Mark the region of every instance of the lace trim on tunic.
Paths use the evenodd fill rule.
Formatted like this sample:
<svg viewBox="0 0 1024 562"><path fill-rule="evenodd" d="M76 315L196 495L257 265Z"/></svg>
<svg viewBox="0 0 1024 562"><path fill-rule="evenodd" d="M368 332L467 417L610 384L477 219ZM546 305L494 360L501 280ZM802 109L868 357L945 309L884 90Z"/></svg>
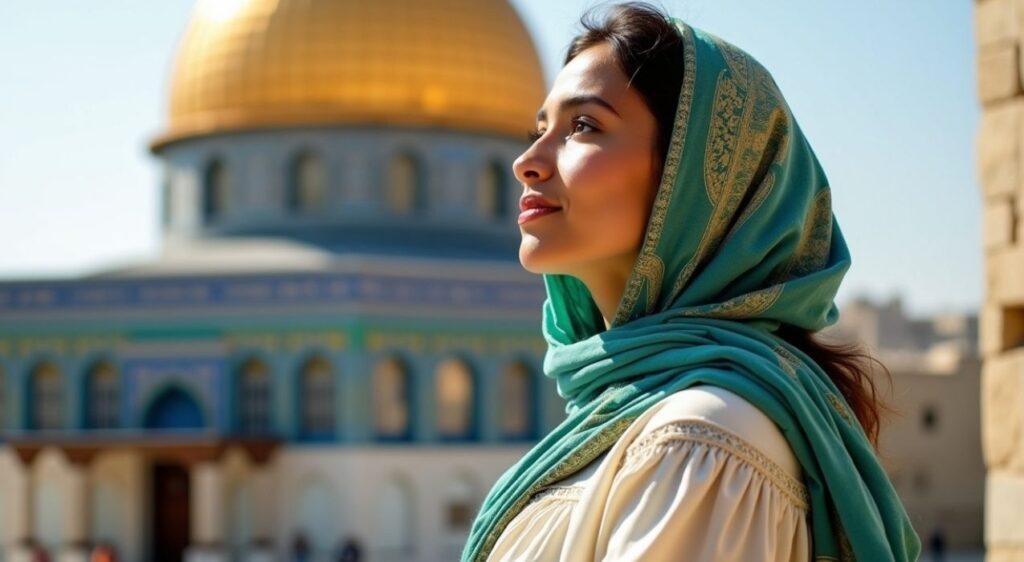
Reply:
<svg viewBox="0 0 1024 562"><path fill-rule="evenodd" d="M577 485L569 486L553 486L543 489L534 495L529 501L528 506L541 501L550 499L555 500L559 499L566 500L578 500L582 493L584 487Z"/></svg>
<svg viewBox="0 0 1024 562"><path fill-rule="evenodd" d="M803 483L792 476L778 464L740 437L712 423L701 420L683 420L664 425L642 436L629 446L620 465L620 471L625 464L644 460L665 447L677 442L695 442L705 444L725 450L745 462L768 479L801 509L807 510L809 505L809 495Z"/></svg>

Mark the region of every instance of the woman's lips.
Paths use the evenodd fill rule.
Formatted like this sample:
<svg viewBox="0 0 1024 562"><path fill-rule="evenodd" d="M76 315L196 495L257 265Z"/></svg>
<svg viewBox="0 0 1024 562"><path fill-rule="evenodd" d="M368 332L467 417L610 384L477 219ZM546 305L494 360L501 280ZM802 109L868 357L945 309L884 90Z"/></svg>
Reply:
<svg viewBox="0 0 1024 562"><path fill-rule="evenodd" d="M527 222L532 220L561 210L561 207L535 207L526 210L521 213L518 218L518 224L522 225Z"/></svg>
<svg viewBox="0 0 1024 562"><path fill-rule="evenodd" d="M547 199L535 193L530 193L523 196L520 201L520 207L521 213L518 218L518 223L521 225L532 220L561 210L562 208L553 201Z"/></svg>

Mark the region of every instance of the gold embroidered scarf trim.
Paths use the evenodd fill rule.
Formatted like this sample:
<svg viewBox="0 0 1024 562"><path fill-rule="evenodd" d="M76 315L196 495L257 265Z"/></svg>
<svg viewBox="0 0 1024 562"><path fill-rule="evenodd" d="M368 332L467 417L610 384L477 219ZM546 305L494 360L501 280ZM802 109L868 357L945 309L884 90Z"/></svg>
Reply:
<svg viewBox="0 0 1024 562"><path fill-rule="evenodd" d="M479 562L485 561L502 533L514 517L522 511L534 495L551 485L577 472L599 456L616 442L631 423L635 420L635 416L628 416L616 421L593 437L585 442L553 468L513 502L512 506L503 513L485 540L475 560Z"/></svg>
<svg viewBox="0 0 1024 562"><path fill-rule="evenodd" d="M664 275L664 265L657 253L666 217L673 195L677 172L682 158L692 106L697 65L693 33L687 24L680 23L679 28L684 47L684 75L672 133L660 184L652 209L648 230L634 269L629 279L612 324L619 325L632 319L632 313L645 282L647 286L646 314L654 308Z"/></svg>

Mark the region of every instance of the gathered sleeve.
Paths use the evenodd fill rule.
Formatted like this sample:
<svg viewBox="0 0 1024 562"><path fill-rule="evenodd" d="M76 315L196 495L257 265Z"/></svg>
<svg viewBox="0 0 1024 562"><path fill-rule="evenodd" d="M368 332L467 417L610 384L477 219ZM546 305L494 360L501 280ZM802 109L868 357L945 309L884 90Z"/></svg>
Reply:
<svg viewBox="0 0 1024 562"><path fill-rule="evenodd" d="M613 561L759 562L809 562L811 554L807 516L808 498L803 484L748 442L720 426L702 419L675 420L645 433L630 444L611 482L596 539L596 560Z"/></svg>
<svg viewBox="0 0 1024 562"><path fill-rule="evenodd" d="M812 548L808 516L808 498L800 465L779 428L759 409L735 393L709 385L699 385L670 395L639 417L611 448L578 472L535 495L498 538L487 562L673 562L811 562Z"/></svg>

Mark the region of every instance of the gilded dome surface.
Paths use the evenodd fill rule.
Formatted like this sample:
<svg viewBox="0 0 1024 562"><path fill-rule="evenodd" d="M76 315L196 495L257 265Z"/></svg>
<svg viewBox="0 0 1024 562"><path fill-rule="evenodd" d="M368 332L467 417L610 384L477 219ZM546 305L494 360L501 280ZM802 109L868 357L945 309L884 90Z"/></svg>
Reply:
<svg viewBox="0 0 1024 562"><path fill-rule="evenodd" d="M200 0L182 39L172 73L168 129L153 142L153 149L193 136L285 126L347 124L419 125L520 137L531 127L545 90L540 61L528 32L508 0Z"/></svg>

